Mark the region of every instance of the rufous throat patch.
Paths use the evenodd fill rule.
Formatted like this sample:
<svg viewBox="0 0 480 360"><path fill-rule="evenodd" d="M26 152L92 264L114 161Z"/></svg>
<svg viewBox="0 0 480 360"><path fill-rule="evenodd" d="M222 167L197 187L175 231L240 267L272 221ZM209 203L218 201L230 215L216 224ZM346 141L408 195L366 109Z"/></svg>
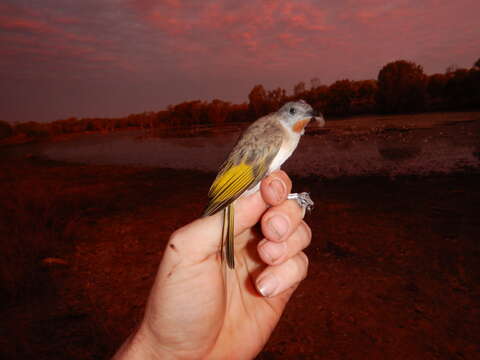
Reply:
<svg viewBox="0 0 480 360"><path fill-rule="evenodd" d="M300 120L295 123L292 128L294 132L300 133L308 123L309 123L310 119L303 119L305 120Z"/></svg>

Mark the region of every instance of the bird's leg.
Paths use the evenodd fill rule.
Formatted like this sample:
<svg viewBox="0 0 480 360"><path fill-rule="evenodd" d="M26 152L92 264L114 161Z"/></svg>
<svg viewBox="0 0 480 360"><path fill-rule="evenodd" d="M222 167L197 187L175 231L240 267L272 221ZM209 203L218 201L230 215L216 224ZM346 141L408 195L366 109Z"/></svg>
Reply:
<svg viewBox="0 0 480 360"><path fill-rule="evenodd" d="M287 199L292 200L296 200L299 206L305 210L311 211L314 205L314 203L311 198L309 194L310 193L304 192L300 193L292 193L287 196Z"/></svg>

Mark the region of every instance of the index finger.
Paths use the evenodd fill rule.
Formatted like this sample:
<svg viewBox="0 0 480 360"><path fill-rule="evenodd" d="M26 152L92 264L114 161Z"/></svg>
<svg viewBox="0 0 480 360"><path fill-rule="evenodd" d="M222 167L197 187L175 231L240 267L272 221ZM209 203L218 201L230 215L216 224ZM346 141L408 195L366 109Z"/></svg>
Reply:
<svg viewBox="0 0 480 360"><path fill-rule="evenodd" d="M287 174L283 171L279 170L272 173L262 180L260 187L260 191L248 196L239 198L235 203L235 234L238 234L255 225L264 213L270 206L274 206L280 204L286 200L288 195L291 191L292 183Z"/></svg>
<svg viewBox="0 0 480 360"><path fill-rule="evenodd" d="M289 193L291 192L292 184L291 180L285 172L281 170L276 170L278 171L273 172L268 176L261 182L261 193L263 198L267 204L274 206L278 205L285 201Z"/></svg>

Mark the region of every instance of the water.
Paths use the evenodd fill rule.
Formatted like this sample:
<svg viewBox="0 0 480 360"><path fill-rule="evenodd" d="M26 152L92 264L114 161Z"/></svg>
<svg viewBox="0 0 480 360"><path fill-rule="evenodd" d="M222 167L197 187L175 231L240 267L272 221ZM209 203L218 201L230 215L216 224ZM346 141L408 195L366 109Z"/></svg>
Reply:
<svg viewBox="0 0 480 360"><path fill-rule="evenodd" d="M327 126L322 129L309 129L294 154L283 167L289 174L303 176L313 174L328 178L343 176L374 175L423 175L433 173L446 173L480 167L480 113L453 113L378 117L373 116L327 122ZM232 125L215 128L178 129L149 136L143 131L126 131L108 134L84 135L66 142L17 147L17 153L31 153L51 159L78 163L132 165L216 171L232 147L242 130L242 125Z"/></svg>

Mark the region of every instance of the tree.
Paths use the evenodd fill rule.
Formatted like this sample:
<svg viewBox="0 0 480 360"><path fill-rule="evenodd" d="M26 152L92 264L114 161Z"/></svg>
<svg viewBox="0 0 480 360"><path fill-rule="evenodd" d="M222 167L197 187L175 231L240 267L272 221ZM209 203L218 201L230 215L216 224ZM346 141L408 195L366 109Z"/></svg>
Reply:
<svg viewBox="0 0 480 360"><path fill-rule="evenodd" d="M480 69L480 58L474 63L473 68Z"/></svg>
<svg viewBox="0 0 480 360"><path fill-rule="evenodd" d="M303 99L313 106L315 109L319 109L323 111L327 110L326 109L326 105L328 100L328 86L324 85L321 85L307 92L303 95Z"/></svg>
<svg viewBox="0 0 480 360"><path fill-rule="evenodd" d="M13 130L11 126L8 122L2 121L0 119L0 139L6 138L9 137L13 135Z"/></svg>
<svg viewBox="0 0 480 360"><path fill-rule="evenodd" d="M306 86L305 82L302 81L300 82L294 86L294 96L297 97L301 96L306 90Z"/></svg>
<svg viewBox="0 0 480 360"><path fill-rule="evenodd" d="M268 113L269 109L266 90L262 85L255 85L253 89L250 92L248 97L249 99L249 109L253 116L257 118L264 115Z"/></svg>
<svg viewBox="0 0 480 360"><path fill-rule="evenodd" d="M432 98L440 98L444 96L445 87L449 78L446 75L442 74L433 74L428 78L427 87L427 91L428 95Z"/></svg>
<svg viewBox="0 0 480 360"><path fill-rule="evenodd" d="M228 115L227 120L229 122L246 122L250 120L248 114L248 106L245 102L241 104L231 104L230 106Z"/></svg>
<svg viewBox="0 0 480 360"><path fill-rule="evenodd" d="M310 89L312 90L317 88L321 86L321 82L319 78L317 77L315 77L310 80Z"/></svg>
<svg viewBox="0 0 480 360"><path fill-rule="evenodd" d="M429 110L440 110L445 109L447 105L445 100L445 91L448 80L449 79L448 75L442 74L434 74L429 76L427 81L427 85L426 89L428 97L428 106Z"/></svg>
<svg viewBox="0 0 480 360"><path fill-rule="evenodd" d="M359 81L354 81L352 84L355 94L355 96L350 107L350 114L359 114L370 113L375 112L376 108L376 96L378 88L376 80L363 80Z"/></svg>
<svg viewBox="0 0 480 360"><path fill-rule="evenodd" d="M217 99L214 99L208 106L208 117L211 122L215 124L223 124L227 118L230 106L230 103Z"/></svg>
<svg viewBox="0 0 480 360"><path fill-rule="evenodd" d="M48 124L35 122L31 120L30 122L20 123L15 125L14 129L14 133L19 134L24 134L29 137L34 138L47 138L50 134L48 130Z"/></svg>
<svg viewBox="0 0 480 360"><path fill-rule="evenodd" d="M401 60L386 64L380 71L378 77L378 82L377 103L383 112L391 112L395 113L402 112L420 111L424 108L426 88L426 77L421 66L409 61Z"/></svg>
<svg viewBox="0 0 480 360"><path fill-rule="evenodd" d="M458 69L449 76L445 89L445 93L451 109L457 109L473 107L478 107L480 98L480 71L473 69L468 70L466 69Z"/></svg>
<svg viewBox="0 0 480 360"><path fill-rule="evenodd" d="M329 87L328 92L328 98L327 103L326 110L329 114L341 116L349 115L352 101L355 95L355 91L352 85L352 81L346 79L337 81Z"/></svg>
<svg viewBox="0 0 480 360"><path fill-rule="evenodd" d="M275 89L267 92L267 100L269 103L269 112L274 111L278 109L285 101L287 96L286 95L286 90L279 87Z"/></svg>
<svg viewBox="0 0 480 360"><path fill-rule="evenodd" d="M456 64L452 64L448 66L445 71L445 74L452 74L461 68Z"/></svg>
<svg viewBox="0 0 480 360"><path fill-rule="evenodd" d="M371 98L375 96L378 87L377 85L377 81L375 80L362 80L358 81L355 81L354 85L356 89L356 97L361 98Z"/></svg>

